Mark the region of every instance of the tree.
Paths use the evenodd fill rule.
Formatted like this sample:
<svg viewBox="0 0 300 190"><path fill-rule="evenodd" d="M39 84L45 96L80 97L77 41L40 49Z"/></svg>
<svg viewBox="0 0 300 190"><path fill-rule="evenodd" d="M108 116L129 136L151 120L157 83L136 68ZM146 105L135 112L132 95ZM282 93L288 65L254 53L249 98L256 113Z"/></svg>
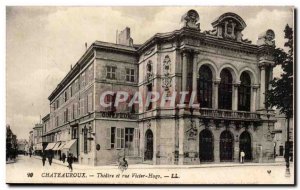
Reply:
<svg viewBox="0 0 300 190"><path fill-rule="evenodd" d="M285 115L287 119L291 118L293 114L293 78L294 80L293 73L293 29L287 24L284 31L285 33L285 39L287 39L284 46L288 48L287 54L283 49L276 48L274 52L274 61L276 66L278 65L282 67L283 72L279 78L274 78L270 83L272 88L267 91L266 98L266 103L271 107L275 107L279 109L280 113Z"/></svg>
<svg viewBox="0 0 300 190"><path fill-rule="evenodd" d="M290 118L292 118L293 114L293 79L294 81L293 72L293 44L294 46L293 39L293 29L287 25L286 26L284 31L286 36L284 36L287 40L284 45L284 46L288 48L288 52L287 53L281 49L276 48L274 52L274 59L275 65L280 65L283 71L280 78L274 78L270 83L272 88L267 91L266 98L266 103L268 106L275 107L279 109L281 114L284 114L287 120L287 136L285 156L286 164L286 177L290 176L289 164L290 152L291 147L289 133Z"/></svg>

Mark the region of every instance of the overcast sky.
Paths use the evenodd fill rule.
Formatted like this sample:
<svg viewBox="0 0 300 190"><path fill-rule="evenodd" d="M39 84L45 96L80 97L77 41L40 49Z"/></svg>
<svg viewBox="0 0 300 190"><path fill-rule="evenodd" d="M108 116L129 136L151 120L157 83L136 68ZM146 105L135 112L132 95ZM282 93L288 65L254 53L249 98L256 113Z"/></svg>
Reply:
<svg viewBox="0 0 300 190"><path fill-rule="evenodd" d="M48 97L62 79L70 69L70 64L74 65L85 51L85 41L89 45L96 40L111 42L115 42L116 31L124 29L127 26L131 28L131 33L134 43L140 44L144 42L156 33L168 32L179 28L180 19L183 14L190 9L195 9L200 14L200 27L202 31L212 29L211 22L220 15L226 12L233 12L239 15L243 18L247 25L243 32L243 37L248 39L255 43L259 34L268 29L273 29L276 36L276 46L283 47L284 41L284 35L283 31L286 24L293 26L293 13L291 8L287 7L25 7L7 7L6 13L7 19L6 30L7 34L6 61L7 93L6 103L7 109L7 121L18 138L28 138L29 132L32 128L34 124L40 121L40 114L42 117L49 113L49 104ZM277 68L274 74L278 75L279 71Z"/></svg>

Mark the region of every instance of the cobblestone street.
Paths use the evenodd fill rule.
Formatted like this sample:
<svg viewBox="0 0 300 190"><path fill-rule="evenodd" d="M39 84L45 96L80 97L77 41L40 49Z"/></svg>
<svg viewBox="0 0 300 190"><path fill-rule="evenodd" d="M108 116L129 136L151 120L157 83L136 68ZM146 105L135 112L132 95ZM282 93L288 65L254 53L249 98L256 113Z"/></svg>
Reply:
<svg viewBox="0 0 300 190"><path fill-rule="evenodd" d="M262 184L266 183L273 184L288 184L293 183L293 165L291 165L291 177L285 177L285 166L283 162L270 164L246 164L242 165L236 164L213 164L174 166L158 165L148 165L144 164L138 165L130 165L126 171L122 172L119 170L117 166L100 166L94 167L75 164L73 172L71 173L66 164L64 165L55 163L56 161L50 166L47 161L43 168L41 159L35 157L19 156L17 162L12 164L7 164L7 182L42 183L48 182L49 183L95 183L99 184L104 183L116 183L116 179L120 183L128 184L133 183L132 178L135 183L156 183L161 184L165 183L174 184L180 184L184 182L203 184L229 184L233 183L238 184ZM269 169L271 172L267 173Z"/></svg>

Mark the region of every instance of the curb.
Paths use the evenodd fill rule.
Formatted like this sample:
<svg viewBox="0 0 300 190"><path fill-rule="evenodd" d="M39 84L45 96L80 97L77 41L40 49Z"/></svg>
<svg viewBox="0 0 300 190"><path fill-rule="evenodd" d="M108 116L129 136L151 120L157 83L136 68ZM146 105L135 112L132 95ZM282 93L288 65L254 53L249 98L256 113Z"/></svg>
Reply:
<svg viewBox="0 0 300 190"><path fill-rule="evenodd" d="M207 168L226 167L238 167L243 166L241 167L254 166L284 166L285 164L285 162L279 162L281 163L276 162L274 163L246 163L242 164L238 163L234 164L213 164L193 165L183 165L179 166L169 165L154 165L143 167L139 167L141 166L145 166L144 164L140 165L129 165L128 169L179 169L198 168ZM92 166L75 164L73 166L74 169L84 169L84 167L87 169L116 169L117 167L117 165L97 166ZM57 160L53 160L52 163L59 164L57 165L68 166L64 164ZM34 157L36 156L32 157L41 160L41 158L39 157Z"/></svg>

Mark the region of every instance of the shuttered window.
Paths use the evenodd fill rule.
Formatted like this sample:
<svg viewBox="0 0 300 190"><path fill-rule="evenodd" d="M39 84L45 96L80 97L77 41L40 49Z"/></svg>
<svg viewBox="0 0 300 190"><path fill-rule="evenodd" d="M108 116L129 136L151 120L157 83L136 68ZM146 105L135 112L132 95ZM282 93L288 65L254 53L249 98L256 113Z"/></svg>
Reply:
<svg viewBox="0 0 300 190"><path fill-rule="evenodd" d="M111 127L107 127L109 128L106 128L106 144L105 145L106 149L111 149Z"/></svg>
<svg viewBox="0 0 300 190"><path fill-rule="evenodd" d="M120 149L125 147L125 129L123 128L116 128L116 144L117 142L116 147L118 149Z"/></svg>

